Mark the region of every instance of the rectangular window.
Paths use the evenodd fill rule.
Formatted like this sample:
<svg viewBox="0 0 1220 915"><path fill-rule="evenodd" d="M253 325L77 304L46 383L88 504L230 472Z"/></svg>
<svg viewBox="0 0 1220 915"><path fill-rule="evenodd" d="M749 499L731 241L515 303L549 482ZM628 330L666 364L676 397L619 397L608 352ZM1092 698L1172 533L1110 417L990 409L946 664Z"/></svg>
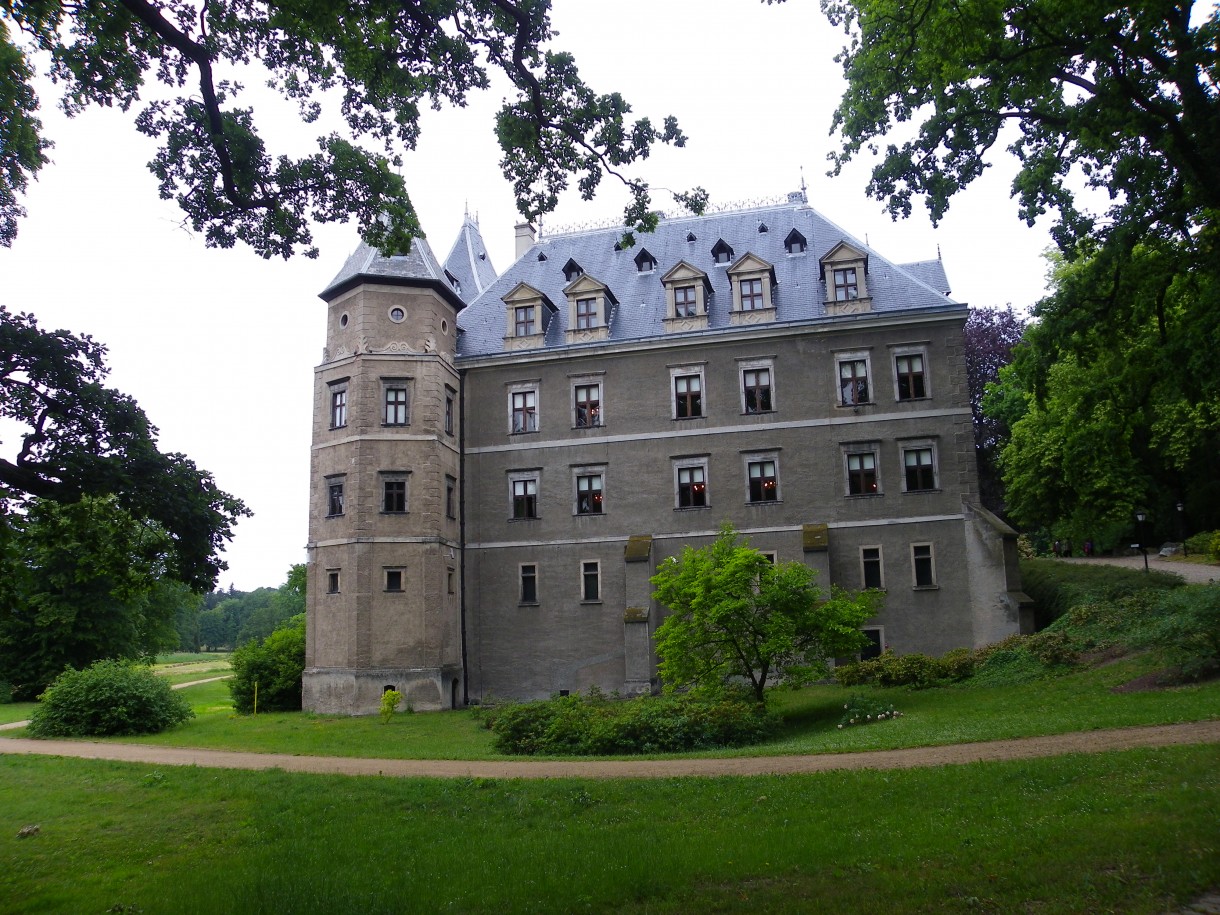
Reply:
<svg viewBox="0 0 1220 915"><path fill-rule="evenodd" d="M707 506L706 469L702 466L677 467L677 500L679 508L701 508Z"/></svg>
<svg viewBox="0 0 1220 915"><path fill-rule="evenodd" d="M331 428L340 428L347 426L347 392L346 385L331 389Z"/></svg>
<svg viewBox="0 0 1220 915"><path fill-rule="evenodd" d="M697 304L696 287L692 285L674 287L675 307L675 316L680 318L687 317L693 317L697 315Z"/></svg>
<svg viewBox="0 0 1220 915"><path fill-rule="evenodd" d="M386 513L403 513L407 511L407 483L405 479L384 479L383 484L383 496L382 511Z"/></svg>
<svg viewBox="0 0 1220 915"><path fill-rule="evenodd" d="M924 398L926 394L924 367L924 360L922 354L911 354L895 356L895 367L897 382L897 395L899 400L906 400Z"/></svg>
<svg viewBox="0 0 1220 915"><path fill-rule="evenodd" d="M840 401L843 406L852 406L870 402L867 368L867 361L861 358L841 359L838 363L839 373Z"/></svg>
<svg viewBox="0 0 1220 915"><path fill-rule="evenodd" d="M745 412L748 414L768 412L772 411L771 373L769 368L743 370L742 376Z"/></svg>
<svg viewBox="0 0 1220 915"><path fill-rule="evenodd" d="M449 566L446 573L446 581L447 593L453 596L456 592L456 570Z"/></svg>
<svg viewBox="0 0 1220 915"><path fill-rule="evenodd" d="M931 588L936 586L934 564L933 549L931 544L912 544L911 549L914 584L915 588Z"/></svg>
<svg viewBox="0 0 1220 915"><path fill-rule="evenodd" d="M863 452L859 453L848 453L847 458L848 488L849 494L854 495L874 494L878 492L878 487L876 469L876 455L872 452Z"/></svg>
<svg viewBox="0 0 1220 915"><path fill-rule="evenodd" d="M576 299L576 329L590 329L599 326L597 311L597 300L593 298Z"/></svg>
<svg viewBox="0 0 1220 915"><path fill-rule="evenodd" d="M771 460L748 461L749 501L754 503L763 502L778 501L778 485L776 469L776 462Z"/></svg>
<svg viewBox="0 0 1220 915"><path fill-rule="evenodd" d="M338 516L344 514L344 481L331 480L327 484L327 496L328 516Z"/></svg>
<svg viewBox="0 0 1220 915"><path fill-rule="evenodd" d="M935 481L935 471L932 448L906 448L903 453L905 476L905 491L933 490L936 486Z"/></svg>
<svg viewBox="0 0 1220 915"><path fill-rule="evenodd" d="M536 406L536 391L531 391L514 392L511 396L512 412L512 433L538 432L538 420Z"/></svg>
<svg viewBox="0 0 1220 915"><path fill-rule="evenodd" d="M445 433L450 435L454 434L454 425L455 403L456 393L453 389L446 387L445 407L444 418L444 429Z"/></svg>
<svg viewBox="0 0 1220 915"><path fill-rule="evenodd" d="M518 337L529 336L535 334L535 306L519 306L514 308L514 335Z"/></svg>
<svg viewBox="0 0 1220 915"><path fill-rule="evenodd" d="M409 411L408 390L406 384L387 384L384 388L384 409L383 420L385 425L407 425L409 421Z"/></svg>
<svg viewBox="0 0 1220 915"><path fill-rule="evenodd" d="M447 518L452 519L456 519L456 479L446 475L445 513Z"/></svg>
<svg viewBox="0 0 1220 915"><path fill-rule="evenodd" d="M598 561L583 561L582 566L582 581L581 585L582 601L589 602L595 602L600 601L600 566Z"/></svg>
<svg viewBox="0 0 1220 915"><path fill-rule="evenodd" d="M404 590L403 585L403 569L385 569L385 591L390 592L400 592Z"/></svg>
<svg viewBox="0 0 1220 915"><path fill-rule="evenodd" d="M340 592L340 571L336 569L327 570L327 593L335 594Z"/></svg>
<svg viewBox="0 0 1220 915"><path fill-rule="evenodd" d="M860 552L862 575L862 588L880 589L884 587L883 582L882 552L880 546L868 546L860 548Z"/></svg>
<svg viewBox="0 0 1220 915"><path fill-rule="evenodd" d="M577 503L577 514L583 515L596 514L601 514L603 510L603 478L601 474L576 475Z"/></svg>
<svg viewBox="0 0 1220 915"><path fill-rule="evenodd" d="M519 600L520 604L534 604L538 603L537 578L537 566L533 564L523 564L519 567L520 573Z"/></svg>
<svg viewBox="0 0 1220 915"><path fill-rule="evenodd" d="M764 306L762 279L743 279L739 281L741 300L741 311L761 310Z"/></svg>
<svg viewBox="0 0 1220 915"><path fill-rule="evenodd" d="M533 519L538 517L537 508L537 479L533 478L513 480L511 484L512 488L512 517L516 520Z"/></svg>
<svg viewBox="0 0 1220 915"><path fill-rule="evenodd" d="M679 375L674 377L675 411L676 418L694 418L703 416L702 391L702 375Z"/></svg>
<svg viewBox="0 0 1220 915"><path fill-rule="evenodd" d="M846 301L858 298L857 272L855 267L848 267L834 270L835 301Z"/></svg>
<svg viewBox="0 0 1220 915"><path fill-rule="evenodd" d="M601 384L581 384L574 387L574 425L578 428L596 427L601 425Z"/></svg>

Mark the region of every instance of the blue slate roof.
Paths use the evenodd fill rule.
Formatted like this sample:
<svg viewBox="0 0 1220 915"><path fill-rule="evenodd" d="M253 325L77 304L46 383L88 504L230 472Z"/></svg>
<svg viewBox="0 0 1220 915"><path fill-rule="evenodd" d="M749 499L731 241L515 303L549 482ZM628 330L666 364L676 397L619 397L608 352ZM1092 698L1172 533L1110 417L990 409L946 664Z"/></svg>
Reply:
<svg viewBox="0 0 1220 915"><path fill-rule="evenodd" d="M425 239L417 238L412 241L411 250L408 254L385 257L362 241L320 296L328 300L346 288L363 279L372 280L383 279L431 284L439 284L456 295L442 268Z"/></svg>
<svg viewBox="0 0 1220 915"><path fill-rule="evenodd" d="M709 330L691 332L706 334L728 326L732 295L726 269L749 252L773 265L776 282L772 297L779 323L826 319L826 289L818 261L843 241L867 255L867 287L874 313L943 307L956 302L947 297L948 283L939 260L903 266L891 262L811 208L799 192L785 202L705 215L663 219L654 233L637 235L635 247L615 250L624 230L622 226L544 236L461 313L458 321L463 332L459 356L489 355L504 352L505 305L501 298L522 281L548 296L559 308L547 326L545 349L564 348L567 318L564 265L574 260L586 275L608 286L617 301L609 316L610 342L663 337L666 297L661 278L682 259L707 274L712 287L708 310ZM785 241L794 228L806 239L806 251L795 255L786 252ZM729 264L715 264L712 250L721 240L734 251ZM653 270L641 273L636 265L644 248L657 263Z"/></svg>
<svg viewBox="0 0 1220 915"><path fill-rule="evenodd" d="M444 262L443 267L449 277L458 282L454 290L468 303L473 301L496 281L497 276L480 233L478 222L466 213L462 226L450 252Z"/></svg>

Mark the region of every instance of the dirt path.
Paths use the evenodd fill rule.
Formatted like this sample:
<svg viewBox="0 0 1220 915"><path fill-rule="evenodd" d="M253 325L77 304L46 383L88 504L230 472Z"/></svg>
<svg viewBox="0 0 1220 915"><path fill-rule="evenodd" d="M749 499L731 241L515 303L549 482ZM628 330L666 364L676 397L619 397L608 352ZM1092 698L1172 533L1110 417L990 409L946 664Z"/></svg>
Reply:
<svg viewBox="0 0 1220 915"><path fill-rule="evenodd" d="M1072 733L1060 735L875 752L794 756L595 761L399 760L300 756L110 743L0 738L0 753L49 755L170 765L239 769L280 769L284 771L370 776L455 778L460 777L541 779L548 778L649 778L731 776L808 773L850 769L895 769L1045 757L1073 753L1188 744L1220 744L1220 720Z"/></svg>
<svg viewBox="0 0 1220 915"><path fill-rule="evenodd" d="M1179 575L1189 583L1204 583L1220 581L1220 566L1215 565L1162 559L1154 552L1150 552L1148 559L1148 568L1152 571L1160 571ZM1143 556L1135 556L1103 556L1087 558L1077 557L1062 558L1056 561L1078 564L1101 564L1118 566L1141 570L1144 566Z"/></svg>

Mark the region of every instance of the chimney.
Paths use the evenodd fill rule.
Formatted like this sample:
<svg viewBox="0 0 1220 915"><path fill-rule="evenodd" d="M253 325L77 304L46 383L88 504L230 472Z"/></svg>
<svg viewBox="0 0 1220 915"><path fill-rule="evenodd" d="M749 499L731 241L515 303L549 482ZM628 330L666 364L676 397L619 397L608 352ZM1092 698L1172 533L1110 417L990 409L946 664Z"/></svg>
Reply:
<svg viewBox="0 0 1220 915"><path fill-rule="evenodd" d="M535 229L532 224L526 222L515 224L515 258L519 259L535 244Z"/></svg>

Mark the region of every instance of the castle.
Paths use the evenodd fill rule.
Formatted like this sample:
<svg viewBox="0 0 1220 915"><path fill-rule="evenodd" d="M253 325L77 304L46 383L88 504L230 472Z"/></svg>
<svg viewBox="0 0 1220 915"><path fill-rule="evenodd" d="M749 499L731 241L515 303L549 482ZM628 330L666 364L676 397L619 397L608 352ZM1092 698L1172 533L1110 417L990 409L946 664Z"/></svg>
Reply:
<svg viewBox="0 0 1220 915"><path fill-rule="evenodd" d="M443 264L421 238L406 256L383 257L362 244L320 297L327 303L326 350L316 371L310 507L307 651L303 705L319 713L375 713L383 690L397 688L416 709L452 708L488 697L539 698L592 686L632 695L658 687L652 636L665 610L652 601L649 578L663 559L711 541L725 520L778 561L801 560L819 571L819 583L886 589L884 609L866 626L870 651L927 652L987 644L1032 626L1021 602L1013 532L977 504L977 474L963 353L965 304L952 300L941 260L894 264L814 211L802 190L779 201L699 216L670 217L626 247L621 227L545 235L517 226L517 262L497 276L469 216Z"/></svg>

